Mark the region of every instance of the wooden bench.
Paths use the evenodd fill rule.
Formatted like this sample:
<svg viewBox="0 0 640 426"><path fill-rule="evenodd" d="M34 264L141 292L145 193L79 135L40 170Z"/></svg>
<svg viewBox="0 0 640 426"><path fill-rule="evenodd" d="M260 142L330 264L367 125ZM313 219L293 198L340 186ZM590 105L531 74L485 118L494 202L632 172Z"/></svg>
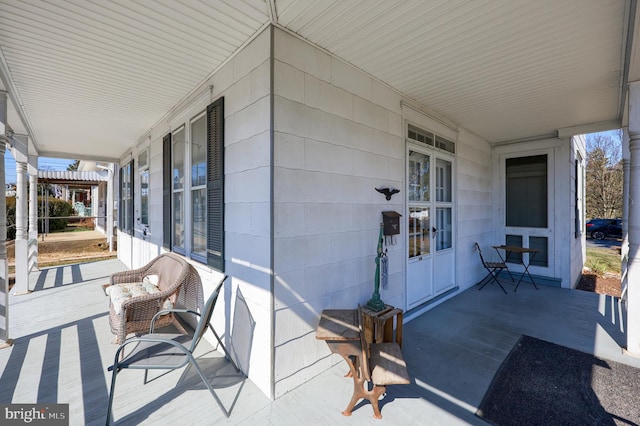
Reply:
<svg viewBox="0 0 640 426"><path fill-rule="evenodd" d="M405 361L404 361L400 345L396 342L389 342L375 343L371 341L371 333L363 326L366 321L361 307L358 306L357 316L361 347L361 353L356 360L356 366L357 375L353 376L354 386L353 395L349 404L342 414L349 417L357 402L362 398L369 400L374 412L374 418L382 419L378 403L379 399L386 391L386 385L409 384L410 380ZM372 382L371 390L365 382Z"/></svg>

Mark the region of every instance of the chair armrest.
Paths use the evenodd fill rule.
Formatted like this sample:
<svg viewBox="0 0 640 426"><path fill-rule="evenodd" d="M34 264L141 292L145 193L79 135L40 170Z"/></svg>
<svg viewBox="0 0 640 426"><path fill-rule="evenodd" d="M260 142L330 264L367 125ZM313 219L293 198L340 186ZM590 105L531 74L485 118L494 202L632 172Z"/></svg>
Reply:
<svg viewBox="0 0 640 426"><path fill-rule="evenodd" d="M134 337L130 338L124 341L118 348L116 352L113 365L109 366L107 370L111 371L115 368L120 368L120 364L125 364L125 362L119 362L121 355L120 355L126 346L132 343L145 342L150 342L163 343L171 345L181 350L188 358L192 358L192 355L186 347L180 343L173 340L164 338L145 335L146 336ZM147 368L150 366L140 367L141 368ZM122 361L126 361L126 357L125 359Z"/></svg>
<svg viewBox="0 0 640 426"><path fill-rule="evenodd" d="M111 283L114 284L130 282L136 282L141 281L144 276L148 275L150 270L154 268L155 262L151 262L141 267L131 270L116 272L111 275Z"/></svg>
<svg viewBox="0 0 640 426"><path fill-rule="evenodd" d="M111 275L110 280L110 284L112 285L124 283L139 282L143 279L146 274L144 271L137 270L128 271L118 272Z"/></svg>

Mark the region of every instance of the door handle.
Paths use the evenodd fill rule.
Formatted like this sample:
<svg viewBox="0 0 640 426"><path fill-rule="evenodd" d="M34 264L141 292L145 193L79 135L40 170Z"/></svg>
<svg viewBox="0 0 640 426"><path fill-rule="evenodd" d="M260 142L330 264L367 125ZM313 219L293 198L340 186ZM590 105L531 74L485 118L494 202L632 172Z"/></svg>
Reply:
<svg viewBox="0 0 640 426"><path fill-rule="evenodd" d="M437 230L435 227L432 227L432 236L435 237Z"/></svg>

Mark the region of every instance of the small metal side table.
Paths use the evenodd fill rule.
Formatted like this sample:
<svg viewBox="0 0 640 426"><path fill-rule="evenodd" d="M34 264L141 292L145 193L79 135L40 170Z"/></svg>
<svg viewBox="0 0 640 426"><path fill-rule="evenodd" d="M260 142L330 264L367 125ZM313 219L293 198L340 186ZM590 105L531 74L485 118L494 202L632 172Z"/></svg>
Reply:
<svg viewBox="0 0 640 426"><path fill-rule="evenodd" d="M509 253L520 254L520 264L524 267L524 271L521 276L516 285L514 291L517 291L517 289L522 280L526 275L535 288L539 290L531 275L528 270L532 260L539 251L537 249L514 246L501 245L497 246L493 246L501 260L506 263ZM526 254L525 253L529 254L527 263L524 260L522 254ZM505 252L505 256L504 260L500 252L501 250Z"/></svg>

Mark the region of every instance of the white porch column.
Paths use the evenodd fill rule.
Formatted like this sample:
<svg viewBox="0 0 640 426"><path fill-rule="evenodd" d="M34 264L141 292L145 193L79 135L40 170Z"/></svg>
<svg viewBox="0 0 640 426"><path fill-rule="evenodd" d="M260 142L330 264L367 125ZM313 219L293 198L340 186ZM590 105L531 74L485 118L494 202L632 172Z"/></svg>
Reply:
<svg viewBox="0 0 640 426"><path fill-rule="evenodd" d="M622 238L623 238L621 246L621 281L622 293L621 298L625 301L627 296L628 274L628 264L629 242L628 236L629 204L629 184L630 164L629 141L629 135L628 128L626 127L622 129L622 152L623 174L623 196L622 219Z"/></svg>
<svg viewBox="0 0 640 426"><path fill-rule="evenodd" d="M28 157L28 165L27 169L29 177L29 195L28 212L29 216L28 237L28 268L29 272L38 269L38 192L37 184L38 182L38 155L32 155Z"/></svg>
<svg viewBox="0 0 640 426"><path fill-rule="evenodd" d="M112 252L114 244L114 202L114 166L111 162L108 167L107 193L106 210L106 229L107 239L109 246L109 251Z"/></svg>
<svg viewBox="0 0 640 426"><path fill-rule="evenodd" d="M6 244L6 194L0 195L0 339L4 340L0 347L5 347L13 343L9 336L9 305L8 268ZM6 134L7 112L7 92L0 91L0 159L0 188L6 192L4 157L7 139Z"/></svg>
<svg viewBox="0 0 640 426"><path fill-rule="evenodd" d="M627 293L627 351L634 355L640 355L640 82L629 83L629 181L628 214L628 232L629 254L627 278L628 282Z"/></svg>
<svg viewBox="0 0 640 426"><path fill-rule="evenodd" d="M28 137L23 135L14 135L13 139L13 153L16 160L16 208L15 213L16 217L15 256L15 284L13 290L13 294L19 295L29 293L28 248L28 198L27 185Z"/></svg>
<svg viewBox="0 0 640 426"><path fill-rule="evenodd" d="M37 245L38 229L38 201L37 197L38 193L37 187L38 181L38 156L29 156L28 168L29 180L29 204L28 208L29 214L29 219L28 236L29 240L35 240Z"/></svg>

